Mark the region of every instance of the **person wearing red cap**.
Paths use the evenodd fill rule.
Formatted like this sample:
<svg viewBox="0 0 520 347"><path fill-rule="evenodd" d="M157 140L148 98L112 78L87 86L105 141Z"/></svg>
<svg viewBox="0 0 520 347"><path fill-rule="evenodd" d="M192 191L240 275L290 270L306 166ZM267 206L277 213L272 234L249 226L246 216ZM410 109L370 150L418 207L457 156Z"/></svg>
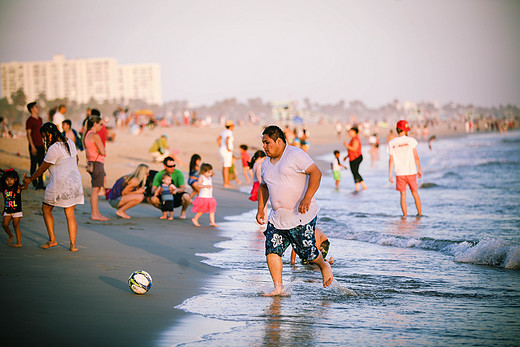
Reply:
<svg viewBox="0 0 520 347"><path fill-rule="evenodd" d="M419 157L417 153L416 147L418 143L415 139L407 136L407 133L411 130L406 120L401 120L396 124L396 129L398 136L389 142L387 150L389 154L389 181L393 184L393 177L392 172L395 167L396 183L396 190L400 192L400 201L404 219L407 215L406 192L406 186L409 186L415 201L418 216L422 216L421 207L421 202L418 193L417 179L416 174L420 179L422 175Z"/></svg>

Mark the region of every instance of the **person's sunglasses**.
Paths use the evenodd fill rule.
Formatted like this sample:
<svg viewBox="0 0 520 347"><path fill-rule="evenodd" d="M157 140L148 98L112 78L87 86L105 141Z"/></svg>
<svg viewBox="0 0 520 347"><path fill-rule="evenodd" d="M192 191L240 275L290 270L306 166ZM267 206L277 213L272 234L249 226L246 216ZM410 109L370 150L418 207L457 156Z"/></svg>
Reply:
<svg viewBox="0 0 520 347"><path fill-rule="evenodd" d="M176 164L172 164L174 165L165 165L166 167L171 168L175 168L176 166Z"/></svg>

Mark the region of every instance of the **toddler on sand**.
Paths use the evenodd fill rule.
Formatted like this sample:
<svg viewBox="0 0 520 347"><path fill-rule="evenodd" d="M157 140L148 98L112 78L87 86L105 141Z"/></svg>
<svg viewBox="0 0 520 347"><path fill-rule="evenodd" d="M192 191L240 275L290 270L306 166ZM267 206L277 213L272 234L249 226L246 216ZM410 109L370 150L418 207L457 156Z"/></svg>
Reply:
<svg viewBox="0 0 520 347"><path fill-rule="evenodd" d="M194 200L193 205L192 212L195 212L196 214L192 221L195 226L200 226L198 220L203 213L209 213L210 225L215 227L219 226L215 222L215 213L217 204L215 199L212 195L213 190L212 185L212 177L214 174L212 167L210 164L205 163L200 166L200 175L197 184L200 191L199 196Z"/></svg>
<svg viewBox="0 0 520 347"><path fill-rule="evenodd" d="M22 206L21 191L27 189L27 185L20 186L19 181L19 176L17 172L12 169L4 171L1 182L2 193L4 197L4 205L2 226L9 237L7 243L9 245L13 247L22 247L21 238L20 222L23 215L22 212ZM12 244L13 238L13 234L10 229L9 225L12 220L16 236L16 243Z"/></svg>
<svg viewBox="0 0 520 347"><path fill-rule="evenodd" d="M174 202L174 197L171 190L176 188L172 183L171 175L168 173L164 173L162 177L162 183L157 189L154 195L157 197L161 194L161 207L162 215L159 219L166 219L173 220Z"/></svg>

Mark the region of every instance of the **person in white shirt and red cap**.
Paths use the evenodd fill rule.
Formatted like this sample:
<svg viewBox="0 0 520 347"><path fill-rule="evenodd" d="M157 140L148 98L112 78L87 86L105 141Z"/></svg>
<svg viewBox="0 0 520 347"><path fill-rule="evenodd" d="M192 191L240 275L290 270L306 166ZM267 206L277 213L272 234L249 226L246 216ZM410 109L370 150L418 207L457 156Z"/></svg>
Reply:
<svg viewBox="0 0 520 347"><path fill-rule="evenodd" d="M417 177L421 178L422 174L419 157L416 148L418 143L414 138L408 137L407 133L411 130L406 120L400 120L396 126L398 137L391 140L388 144L387 150L389 154L389 181L393 184L393 177L392 172L395 167L396 183L396 190L400 192L400 201L404 219L407 215L406 191L406 187L409 186L416 205L418 217L422 216L421 206L421 202L418 194Z"/></svg>

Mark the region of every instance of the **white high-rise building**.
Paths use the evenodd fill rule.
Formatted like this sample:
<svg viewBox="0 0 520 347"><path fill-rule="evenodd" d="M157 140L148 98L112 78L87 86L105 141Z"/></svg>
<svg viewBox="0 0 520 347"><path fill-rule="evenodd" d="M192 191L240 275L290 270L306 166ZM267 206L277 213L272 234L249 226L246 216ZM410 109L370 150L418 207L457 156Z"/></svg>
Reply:
<svg viewBox="0 0 520 347"><path fill-rule="evenodd" d="M68 60L62 55L55 55L52 61L30 62L13 62L1 64L1 75L2 97L9 97L21 88L29 100L36 100L41 93L45 93L47 99L64 98L86 104L92 97L97 101L105 101L126 102L133 99L139 99L151 104L162 104L162 98L160 74L160 65L154 64L119 65L114 58L75 59Z"/></svg>

